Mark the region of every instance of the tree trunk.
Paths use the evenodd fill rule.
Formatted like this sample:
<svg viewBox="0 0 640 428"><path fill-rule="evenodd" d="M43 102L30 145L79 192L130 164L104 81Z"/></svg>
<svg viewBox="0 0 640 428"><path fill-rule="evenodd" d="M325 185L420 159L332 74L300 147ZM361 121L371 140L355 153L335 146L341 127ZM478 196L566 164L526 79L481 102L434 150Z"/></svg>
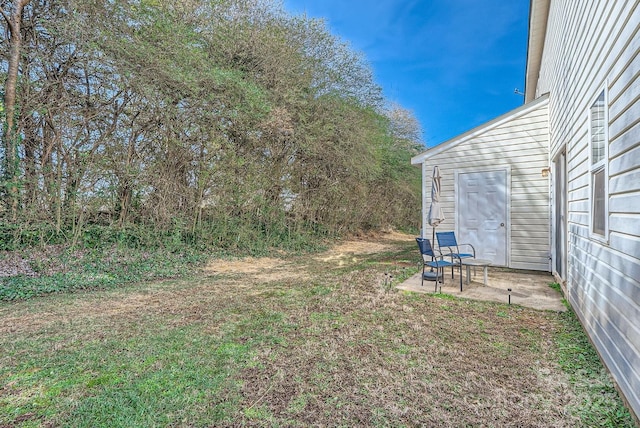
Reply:
<svg viewBox="0 0 640 428"><path fill-rule="evenodd" d="M18 186L16 181L19 169L19 161L17 152L18 142L18 133L16 127L15 120L17 81L21 51L21 28L22 14L24 7L28 4L30 0L16 0L11 16L7 16L4 10L0 7L0 12L7 21L10 35L9 39L10 49L7 78L5 84L5 93L4 97L5 117L6 122L4 127L5 157L5 181L7 184L6 204L10 207L11 217L14 221L17 217L18 203Z"/></svg>
<svg viewBox="0 0 640 428"><path fill-rule="evenodd" d="M25 211L34 214L39 214L37 205L38 191L36 157L38 146L38 140L36 124L32 114L24 119L24 132L25 136L24 141L24 193L22 206Z"/></svg>

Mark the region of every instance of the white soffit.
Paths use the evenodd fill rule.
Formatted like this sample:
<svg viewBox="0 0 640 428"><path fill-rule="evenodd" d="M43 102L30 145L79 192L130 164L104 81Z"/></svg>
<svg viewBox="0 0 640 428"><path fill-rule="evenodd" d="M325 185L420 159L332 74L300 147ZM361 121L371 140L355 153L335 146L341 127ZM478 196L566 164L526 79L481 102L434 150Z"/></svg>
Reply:
<svg viewBox="0 0 640 428"><path fill-rule="evenodd" d="M530 0L530 10L526 69L525 82L525 102L530 102L535 98L537 83L540 71L543 51L545 41L548 17L550 4L550 0Z"/></svg>

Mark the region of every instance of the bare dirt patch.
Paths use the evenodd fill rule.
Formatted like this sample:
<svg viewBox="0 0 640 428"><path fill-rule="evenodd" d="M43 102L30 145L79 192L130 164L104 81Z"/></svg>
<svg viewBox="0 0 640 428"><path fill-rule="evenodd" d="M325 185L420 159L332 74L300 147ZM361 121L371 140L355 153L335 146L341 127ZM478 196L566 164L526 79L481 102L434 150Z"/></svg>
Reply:
<svg viewBox="0 0 640 428"><path fill-rule="evenodd" d="M308 274L304 268L300 268L290 261L270 257L256 258L251 257L235 260L228 260L218 259L212 260L207 264L203 270L204 275L212 277L220 275L238 275L253 283L254 281L267 282L308 278Z"/></svg>
<svg viewBox="0 0 640 428"><path fill-rule="evenodd" d="M204 269L204 273L209 275L220 274L234 273L253 274L281 267L286 264L285 260L265 257L263 258L247 258L239 260L220 260L218 259L210 261Z"/></svg>
<svg viewBox="0 0 640 428"><path fill-rule="evenodd" d="M337 246L331 250L314 257L315 260L321 261L326 263L330 263L338 267L341 267L360 260L359 256L378 253L388 251L391 247L390 245L376 242L358 241L347 241Z"/></svg>
<svg viewBox="0 0 640 428"><path fill-rule="evenodd" d="M299 261L269 257L255 258L250 257L236 260L228 260L216 259L209 262L204 269L205 275L233 274L258 275L265 281L271 281L294 278L304 278L309 276L305 266L301 265ZM336 245L332 248L313 257L314 260L340 267L362 260L360 256L374 254L392 250L394 244L388 241L406 241L414 238L410 235L394 232L366 236L360 239L350 239Z"/></svg>

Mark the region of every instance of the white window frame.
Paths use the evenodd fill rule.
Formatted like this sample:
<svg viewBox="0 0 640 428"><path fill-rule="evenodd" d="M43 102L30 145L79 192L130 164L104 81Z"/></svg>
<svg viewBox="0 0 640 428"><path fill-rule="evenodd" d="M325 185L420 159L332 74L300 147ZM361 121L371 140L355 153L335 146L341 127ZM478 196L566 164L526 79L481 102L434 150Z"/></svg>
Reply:
<svg viewBox="0 0 640 428"><path fill-rule="evenodd" d="M587 124L588 128L589 174L589 229L591 238L608 243L609 230L608 177L608 148L609 144L608 125L608 94L605 86L600 89L589 106ZM601 96L604 98L603 103L603 124L604 152L602 158L596 161L593 155L593 136L592 111ZM604 225L602 233L594 228L595 212L595 177L598 172L603 172L604 176L603 190L604 204L603 208L604 212Z"/></svg>

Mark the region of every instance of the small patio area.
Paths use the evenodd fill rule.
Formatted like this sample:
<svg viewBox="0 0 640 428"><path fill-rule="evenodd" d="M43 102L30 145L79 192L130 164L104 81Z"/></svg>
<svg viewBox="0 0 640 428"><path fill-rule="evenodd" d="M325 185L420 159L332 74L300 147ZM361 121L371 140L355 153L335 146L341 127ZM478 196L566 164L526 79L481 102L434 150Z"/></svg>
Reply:
<svg viewBox="0 0 640 428"><path fill-rule="evenodd" d="M459 297L476 300L489 301L507 304L511 294L511 304L519 305L540 310L563 311L567 310L562 301L563 297L561 293L551 288L549 284L555 281L553 276L545 272L517 270L494 267L488 267L488 285L484 287L482 268L477 268L475 276L472 268L470 284L466 284L466 275L463 268L463 292L460 291L459 271L455 270L453 280L451 276L451 269L445 269L445 284L438 283L440 292ZM435 282L425 280L422 287L421 283L420 272L397 286L401 290L423 293L434 293Z"/></svg>

